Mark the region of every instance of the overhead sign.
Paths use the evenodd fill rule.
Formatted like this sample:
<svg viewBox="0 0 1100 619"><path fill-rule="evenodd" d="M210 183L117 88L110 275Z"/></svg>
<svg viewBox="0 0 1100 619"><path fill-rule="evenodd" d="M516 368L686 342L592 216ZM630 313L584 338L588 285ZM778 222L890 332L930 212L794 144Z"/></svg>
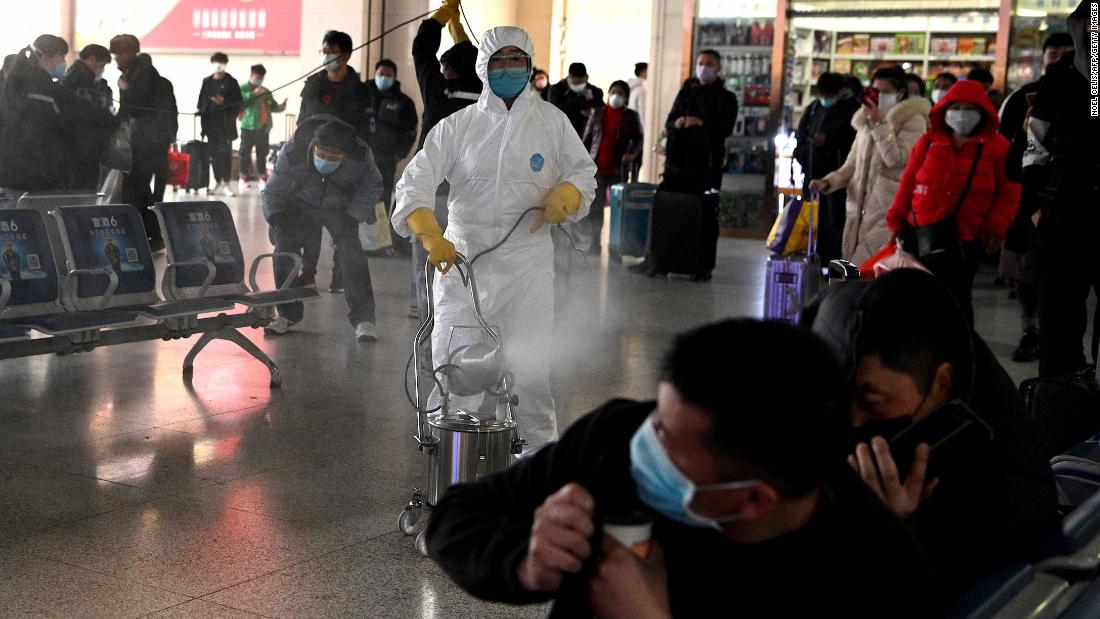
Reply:
<svg viewBox="0 0 1100 619"><path fill-rule="evenodd" d="M249 51L258 53L297 55L300 50L302 0L176 0L157 2L125 0L79 0L77 9L78 39L93 42L108 40L115 34L124 33L133 34L140 39L143 51L177 52Z"/></svg>

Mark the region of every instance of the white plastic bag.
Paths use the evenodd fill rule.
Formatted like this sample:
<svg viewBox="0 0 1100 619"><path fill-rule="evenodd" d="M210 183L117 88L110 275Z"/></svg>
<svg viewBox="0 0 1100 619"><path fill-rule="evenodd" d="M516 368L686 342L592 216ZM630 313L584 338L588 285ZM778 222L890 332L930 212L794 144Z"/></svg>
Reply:
<svg viewBox="0 0 1100 619"><path fill-rule="evenodd" d="M101 164L106 168L112 170L120 170L126 172L130 172L132 165L132 142L128 127L124 126L120 126L111 137L106 154Z"/></svg>
<svg viewBox="0 0 1100 619"><path fill-rule="evenodd" d="M364 222L359 223L359 237L364 250L372 252L379 251L391 247L393 243L390 231L389 219L383 202L377 202L375 206L375 222L371 224Z"/></svg>
<svg viewBox="0 0 1100 619"><path fill-rule="evenodd" d="M912 268L928 272L928 269L914 256L903 249L899 244L894 254L887 257L874 264L874 273L876 278L887 272L893 270L905 268Z"/></svg>

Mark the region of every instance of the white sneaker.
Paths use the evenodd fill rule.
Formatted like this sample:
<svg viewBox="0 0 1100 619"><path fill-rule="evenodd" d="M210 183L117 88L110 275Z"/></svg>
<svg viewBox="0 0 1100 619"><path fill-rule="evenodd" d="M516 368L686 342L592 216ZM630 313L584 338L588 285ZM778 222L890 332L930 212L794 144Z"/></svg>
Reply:
<svg viewBox="0 0 1100 619"><path fill-rule="evenodd" d="M224 183L217 182L213 189L207 189L208 195L218 195L222 193L225 187Z"/></svg>
<svg viewBox="0 0 1100 619"><path fill-rule="evenodd" d="M378 338L375 331L375 325L371 322L361 322L356 327L356 339L360 342L376 342Z"/></svg>
<svg viewBox="0 0 1100 619"><path fill-rule="evenodd" d="M282 316L278 316L270 323L264 327L265 334L272 335L281 335L286 334L294 323L292 323L286 318Z"/></svg>
<svg viewBox="0 0 1100 619"><path fill-rule="evenodd" d="M235 197L235 194L228 183L224 183L221 190L220 195L227 197ZM214 193L218 193L217 191Z"/></svg>

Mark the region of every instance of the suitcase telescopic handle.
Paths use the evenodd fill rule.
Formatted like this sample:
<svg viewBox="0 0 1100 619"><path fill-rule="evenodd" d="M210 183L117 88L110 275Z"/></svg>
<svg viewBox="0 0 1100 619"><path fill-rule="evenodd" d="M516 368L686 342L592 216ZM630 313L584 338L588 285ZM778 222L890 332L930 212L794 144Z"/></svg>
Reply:
<svg viewBox="0 0 1100 619"><path fill-rule="evenodd" d="M816 190L811 190L810 195L811 204L817 205L811 209L808 218L808 229L807 252L808 257L816 255L816 247L817 243L815 237L814 223L815 213L819 216L821 207L820 202L820 193Z"/></svg>

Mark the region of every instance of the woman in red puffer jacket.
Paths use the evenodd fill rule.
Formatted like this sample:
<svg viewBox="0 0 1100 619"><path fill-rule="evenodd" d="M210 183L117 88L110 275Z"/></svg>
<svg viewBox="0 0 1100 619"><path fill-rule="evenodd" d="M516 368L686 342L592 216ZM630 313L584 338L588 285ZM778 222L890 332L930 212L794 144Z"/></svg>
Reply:
<svg viewBox="0 0 1100 619"><path fill-rule="evenodd" d="M1020 185L1005 177L1005 160L1010 144L998 131L999 121L996 111L981 85L974 81L960 81L932 108L929 118L931 128L914 146L893 203L887 215L887 224L894 234L906 239L905 228L931 225L953 219L962 247L961 256L951 250L918 256L923 264L947 285L973 324L973 313L971 291L981 254L997 252L1019 206ZM973 166L974 174L968 189L965 184Z"/></svg>

